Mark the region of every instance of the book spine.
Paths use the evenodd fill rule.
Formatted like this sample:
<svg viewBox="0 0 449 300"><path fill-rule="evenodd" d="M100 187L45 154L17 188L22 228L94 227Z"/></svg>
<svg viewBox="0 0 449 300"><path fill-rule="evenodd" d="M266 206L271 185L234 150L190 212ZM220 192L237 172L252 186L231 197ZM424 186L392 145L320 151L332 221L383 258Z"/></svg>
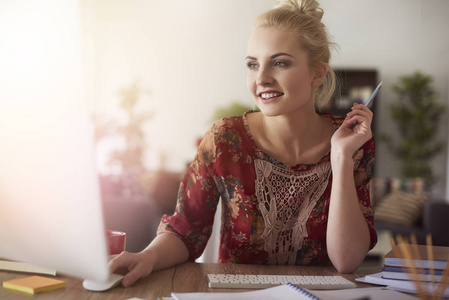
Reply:
<svg viewBox="0 0 449 300"><path fill-rule="evenodd" d="M408 266L408 262L406 259L389 257L385 258L385 262L384 265L389 266L399 266L406 267ZM430 268L431 264L428 260L422 260L414 259L413 262L416 268L423 268L427 269ZM433 261L433 268L436 269L445 269L446 265L446 261Z"/></svg>
<svg viewBox="0 0 449 300"><path fill-rule="evenodd" d="M397 272L388 272L382 271L382 278L389 279L407 280L408 281L412 280L411 275L411 274L404 272L405 273ZM437 275L425 274L418 274L418 279L419 281L428 282L440 282L441 278L441 275Z"/></svg>
<svg viewBox="0 0 449 300"><path fill-rule="evenodd" d="M409 268L384 266L381 270L382 272L401 273L407 273L411 271ZM420 268L422 269L417 268L418 273L423 274L430 274L432 273L436 275L442 275L443 271L444 270L436 269L428 269Z"/></svg>

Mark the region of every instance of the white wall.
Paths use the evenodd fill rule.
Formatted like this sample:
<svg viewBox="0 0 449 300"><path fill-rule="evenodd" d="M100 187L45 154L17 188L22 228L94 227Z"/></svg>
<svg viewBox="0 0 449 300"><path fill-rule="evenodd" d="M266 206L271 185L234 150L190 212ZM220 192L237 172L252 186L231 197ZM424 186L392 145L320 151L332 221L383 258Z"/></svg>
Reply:
<svg viewBox="0 0 449 300"><path fill-rule="evenodd" d="M91 86L91 94L99 110L110 110L112 104L118 104L118 90L139 79L142 86L152 93L145 98L148 107L155 111L155 117L149 127L149 141L152 152L150 158L163 151L167 156L169 169L183 169L186 162L191 160L195 153L196 139L202 136L211 124L213 113L217 107L236 100L251 104L252 102L246 89L246 70L244 58L246 53L246 44L252 21L257 14L271 7L271 3L260 1L242 1L236 0L220 1L200 0L186 1L131 1L127 0L111 1L83 1L86 14L86 33L93 45L88 49L90 58L96 62L92 70L96 83ZM151 167L158 162L150 161Z"/></svg>
<svg viewBox="0 0 449 300"><path fill-rule="evenodd" d="M86 39L89 43L87 54L89 64L90 96L97 110L114 112L114 107L119 101L118 91L139 79L142 87L152 92L144 97L146 106L153 110L156 114L148 129L150 148L148 163L150 168L158 167L158 161L153 159L160 152L164 152L168 160L167 168L180 171L195 154L195 140L203 134L211 123L211 118L215 109L237 99L250 105L252 101L246 89L246 71L244 59L252 22L256 16L274 5L275 0L196 0L186 1L90 0L82 0L84 10ZM399 76L419 70L433 75L442 102L448 103L449 68L446 61L449 51L449 18L449 0L320 0L321 5L326 12L323 19L335 41L340 47L340 51L334 54L333 65L338 67L359 68L376 68L379 72L379 79L384 81L384 88L380 91L377 115L378 131L391 131L394 127L386 111L386 105L395 98L391 88ZM385 147L378 144L376 173L380 176L397 176L395 158L390 155ZM444 196L445 190L447 163L445 154L434 160L435 172L442 178L433 191L437 196ZM446 118L439 136L447 138Z"/></svg>

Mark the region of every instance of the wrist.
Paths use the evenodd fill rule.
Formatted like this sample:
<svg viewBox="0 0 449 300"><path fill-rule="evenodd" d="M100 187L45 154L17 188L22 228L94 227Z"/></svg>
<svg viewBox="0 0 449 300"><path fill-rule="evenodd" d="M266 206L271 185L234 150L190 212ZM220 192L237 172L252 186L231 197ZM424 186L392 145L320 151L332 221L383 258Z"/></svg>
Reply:
<svg viewBox="0 0 449 300"><path fill-rule="evenodd" d="M353 160L352 155L350 155L337 151L331 151L331 158L330 156L331 163L333 170L337 167L348 167L352 168L353 166Z"/></svg>
<svg viewBox="0 0 449 300"><path fill-rule="evenodd" d="M157 255L157 253L155 253L154 249L153 249L149 247L137 254L139 256L141 261L147 266L154 268L155 265L158 260Z"/></svg>

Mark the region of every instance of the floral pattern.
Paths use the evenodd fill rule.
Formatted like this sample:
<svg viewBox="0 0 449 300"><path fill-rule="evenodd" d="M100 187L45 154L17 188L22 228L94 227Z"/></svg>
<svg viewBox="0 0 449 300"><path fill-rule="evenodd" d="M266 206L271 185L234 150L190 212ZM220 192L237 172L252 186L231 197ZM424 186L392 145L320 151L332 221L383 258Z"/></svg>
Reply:
<svg viewBox="0 0 449 300"><path fill-rule="evenodd" d="M201 142L196 156L184 176L179 188L177 204L174 214L170 216L164 214L158 229L158 233L169 232L176 235L183 240L190 253L190 259L194 260L201 255L211 234L214 217L219 198L222 197L222 220L220 236L219 262L268 264L268 254L264 249L264 241L262 237L265 227L264 220L258 205L255 188L256 173L254 163L255 159L261 159L294 172L308 170L314 166L330 161L330 152L315 164L302 164L295 166L288 166L262 152L255 143L249 130L246 115L252 112L247 112L243 116L224 118L212 125ZM296 265L312 265L329 264L326 248L326 233L332 178L331 174L327 186L309 215L307 222L307 235L301 248L296 253ZM374 137L360 148L354 156L354 177L360 206L369 227L371 240L370 248L374 247L377 237L373 226L374 214L370 204L369 183L373 173L375 149ZM333 122L336 130L344 119L327 114L323 114Z"/></svg>

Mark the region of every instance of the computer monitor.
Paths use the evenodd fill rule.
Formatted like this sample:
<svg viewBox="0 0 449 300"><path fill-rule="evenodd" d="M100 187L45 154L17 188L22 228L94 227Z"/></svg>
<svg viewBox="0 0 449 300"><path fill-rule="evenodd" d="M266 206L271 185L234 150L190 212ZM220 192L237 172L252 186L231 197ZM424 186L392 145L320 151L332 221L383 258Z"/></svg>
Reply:
<svg viewBox="0 0 449 300"><path fill-rule="evenodd" d="M89 120L86 98L83 92L83 64L80 46L81 34L77 1L56 3L52 2L39 3L27 2L27 7L22 7L22 2L16 3L12 2L2 8L2 25L0 29L0 38L3 50L0 59L0 149L0 258L25 262L53 269L58 273L105 282L109 278L107 244L98 182L94 161L93 127Z"/></svg>
<svg viewBox="0 0 449 300"><path fill-rule="evenodd" d="M108 267L107 244L98 182L94 162L94 150L92 140L92 129L89 125L86 113L72 103L69 107L58 105L52 109L51 116L34 105L34 111L30 112L30 108L6 108L2 104L0 109L0 257L34 264L54 269L58 272L78 277L105 281L109 276ZM25 117L29 112L34 118Z"/></svg>

